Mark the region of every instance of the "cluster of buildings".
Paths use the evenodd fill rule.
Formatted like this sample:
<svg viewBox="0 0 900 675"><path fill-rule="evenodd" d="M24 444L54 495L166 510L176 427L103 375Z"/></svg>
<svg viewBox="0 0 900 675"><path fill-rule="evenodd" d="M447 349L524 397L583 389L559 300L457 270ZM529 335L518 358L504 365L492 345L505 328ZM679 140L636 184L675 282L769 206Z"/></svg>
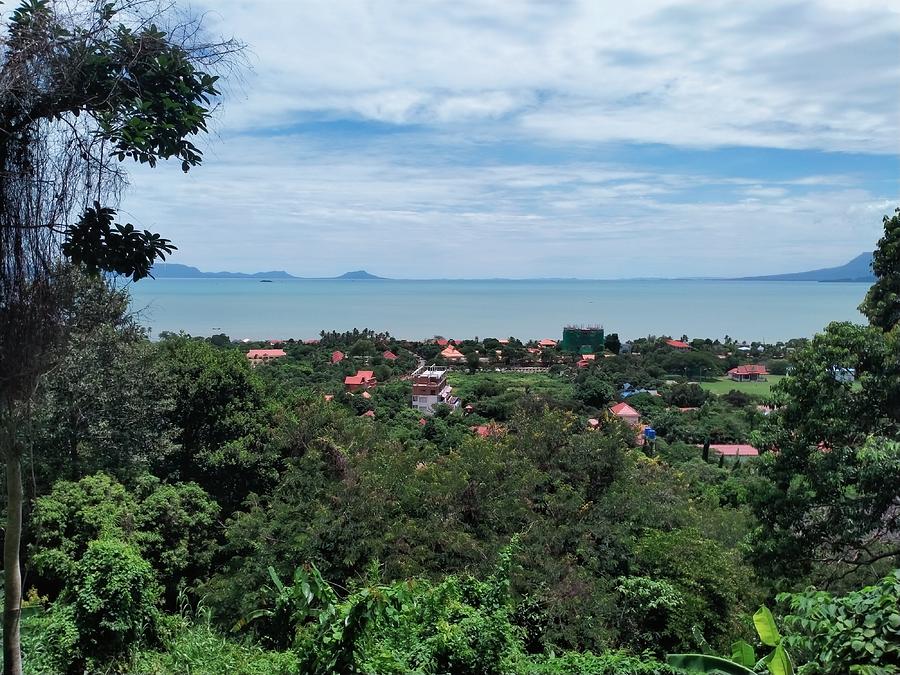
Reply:
<svg viewBox="0 0 900 675"><path fill-rule="evenodd" d="M453 409L461 409L461 401L448 382L449 367L422 365L409 376L412 384L411 406L425 417L433 415L438 405L446 405ZM601 326L565 326L561 342L548 338L537 341L537 346L527 349L532 356L541 354L543 349L557 349L577 355L577 368L588 368L605 350L605 333ZM655 430L642 423L640 411L623 401L610 407L608 414L629 424L636 430L638 444L655 440ZM355 374L346 376L343 383L346 392L353 394L359 392L364 398L370 398L369 390L377 386L378 382L373 370L357 370ZM769 374L765 366L760 364L746 364L730 369L726 375L735 382L749 382L764 381ZM749 444L716 444L709 447L712 452L727 458L756 457L760 452ZM466 356L452 339L438 338L434 342L441 348L440 357L447 365L465 364ZM273 344L272 349L250 349L246 357L253 366L287 356L285 351ZM492 424L473 427L473 432L485 437L500 435L503 427ZM688 352L693 347L682 340L666 339L664 344L675 350ZM654 391L634 389L627 384L621 395L623 399L632 394L644 392L659 395ZM331 355L331 364L337 364L349 357L337 349ZM388 350L380 354L385 361L392 362L398 359L397 355ZM600 419L589 419L589 428L600 428ZM500 345L509 344L509 340L500 339ZM368 411L366 415L372 417L375 413ZM847 379L852 382L853 373ZM467 411L471 412L471 406L467 406ZM424 417L419 422L425 424Z"/></svg>

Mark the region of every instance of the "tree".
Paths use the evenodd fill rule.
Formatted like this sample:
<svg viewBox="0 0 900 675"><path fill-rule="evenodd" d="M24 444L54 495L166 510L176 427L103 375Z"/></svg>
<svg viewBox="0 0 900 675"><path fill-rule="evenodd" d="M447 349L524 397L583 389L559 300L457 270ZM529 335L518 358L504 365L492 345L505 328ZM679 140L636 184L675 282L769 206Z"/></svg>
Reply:
<svg viewBox="0 0 900 675"><path fill-rule="evenodd" d="M663 396L667 403L679 407L700 407L709 399L710 394L703 389L696 383L688 384L676 384L664 392Z"/></svg>
<svg viewBox="0 0 900 675"><path fill-rule="evenodd" d="M600 409L605 407L615 398L615 392L611 384L603 378L592 375L588 375L575 384L575 397L583 403L588 406Z"/></svg>
<svg viewBox="0 0 900 675"><path fill-rule="evenodd" d="M93 540L113 538L137 546L141 554L152 566L166 590L169 604L173 605L178 590L205 577L212 560L219 508L201 488L193 483L161 484L157 478L143 475L131 491L107 475L99 473L74 482L58 481L51 492L36 499L33 517L34 542L30 548L32 565L46 588L59 591L74 577L78 563Z"/></svg>
<svg viewBox="0 0 900 675"><path fill-rule="evenodd" d="M158 616L157 600L160 592L150 563L145 561L135 547L115 539L104 539L91 542L85 554L77 565L70 590L74 607L74 618L80 639L79 647L83 656L100 661L123 653L146 638L155 635Z"/></svg>
<svg viewBox="0 0 900 675"><path fill-rule="evenodd" d="M827 584L858 573L869 579L881 572L879 564L895 564L900 559L898 505L900 487L900 399L900 331L897 327L900 307L898 255L900 212L892 218L884 218L885 232L874 255L875 282L860 309L870 318L871 326L835 322L794 353L792 373L774 388L777 409L763 435L767 447L778 450L762 460L759 471L767 480L756 493L754 509L761 524L755 535L753 551L756 563L789 584L813 572ZM855 382L844 376L853 372Z"/></svg>
<svg viewBox="0 0 900 675"><path fill-rule="evenodd" d="M833 322L805 348L795 353L793 372L773 389L778 409L763 432L764 448L778 448L760 461L759 472L767 479L755 493L754 509L760 524L755 536L754 562L786 582L797 582L813 571L827 583L856 569L864 572L873 563L900 555L896 537L900 528L896 513L900 482L900 444L891 441L900 433L900 386L895 351L879 328ZM835 375L845 369L856 371L855 384Z"/></svg>
<svg viewBox="0 0 900 675"><path fill-rule="evenodd" d="M197 482L229 512L238 506L250 491L264 492L277 476L278 452L271 441L266 421L266 401L259 377L239 350L215 348L207 342L178 337L160 342L161 371L171 398L169 420L175 431L172 452L157 459L156 472L176 480Z"/></svg>
<svg viewBox="0 0 900 675"><path fill-rule="evenodd" d="M373 341L368 339L359 339L350 347L350 354L353 356L370 356L376 353L375 345Z"/></svg>
<svg viewBox="0 0 900 675"><path fill-rule="evenodd" d="M92 272L109 271L139 279L148 275L154 261L173 251L174 246L160 235L115 222L115 204L126 179L119 163L129 159L154 166L159 160L175 158L185 172L202 162L202 154L189 138L205 131L217 92L216 76L204 71L237 47L233 43L201 44L197 22L174 27L167 33L156 27L165 14L153 15L155 4L135 0L79 6L48 0L23 0L0 29L0 118L4 127L0 139L0 410L3 432L0 445L6 464L7 514L4 542L4 673L21 673L19 630L21 583L19 553L22 525L21 461L32 396L42 375L53 365L69 325L71 293L62 259L66 258Z"/></svg>
<svg viewBox="0 0 900 675"><path fill-rule="evenodd" d="M53 369L40 382L35 398L35 408L31 428L34 452L43 459L34 469L43 486L61 477L75 480L98 471L113 473L121 479L133 477L148 467L151 459L163 453L171 435L166 416L168 398L158 366L157 351L146 338L145 331L128 312L128 293L113 288L101 279L75 274L73 318L78 320L71 327L64 352Z"/></svg>
<svg viewBox="0 0 900 675"><path fill-rule="evenodd" d="M617 333L612 333L607 335L604 342L605 349L609 351L613 354L618 354L621 350L621 342L619 337Z"/></svg>
<svg viewBox="0 0 900 675"><path fill-rule="evenodd" d="M871 325L879 327L884 331L892 331L900 322L900 206L890 219L886 214L883 219L884 235L879 241L873 256L872 268L876 278L875 282L868 292L859 310L868 317Z"/></svg>

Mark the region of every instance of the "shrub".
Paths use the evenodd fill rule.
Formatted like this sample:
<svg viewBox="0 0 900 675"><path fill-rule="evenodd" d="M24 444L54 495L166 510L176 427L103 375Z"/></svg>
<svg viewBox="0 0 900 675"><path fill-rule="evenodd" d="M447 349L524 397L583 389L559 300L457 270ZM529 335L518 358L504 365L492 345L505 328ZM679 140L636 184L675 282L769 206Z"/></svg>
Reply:
<svg viewBox="0 0 900 675"><path fill-rule="evenodd" d="M792 653L796 653L806 664L797 671L802 675L836 675L849 672L856 673L888 674L900 672L900 570L895 570L892 574L873 585L837 598L828 592L816 591L778 595L778 601L788 609L783 621L788 633L787 641Z"/></svg>
<svg viewBox="0 0 900 675"><path fill-rule="evenodd" d="M751 400L752 400L750 395L744 392L734 389L732 389L722 397L725 402L734 407L739 408L745 407L750 404Z"/></svg>
<svg viewBox="0 0 900 675"><path fill-rule="evenodd" d="M674 648L679 642L679 638L671 624L673 619L682 608L684 601L679 591L671 583L646 577L624 577L619 579L616 589L618 596L617 609L619 616L620 643L638 652L645 650L665 651Z"/></svg>
<svg viewBox="0 0 900 675"><path fill-rule="evenodd" d="M152 568L133 546L114 539L91 541L85 554L76 566L74 587L69 591L74 609L73 616L80 637L83 653L99 660L108 660L122 656L128 649L155 635L158 616L157 605L159 590Z"/></svg>
<svg viewBox="0 0 900 675"><path fill-rule="evenodd" d="M55 603L48 612L36 612L23 615L21 634L24 670L31 675L55 675L74 671L76 665L81 661L80 636L75 620L73 606L62 603Z"/></svg>

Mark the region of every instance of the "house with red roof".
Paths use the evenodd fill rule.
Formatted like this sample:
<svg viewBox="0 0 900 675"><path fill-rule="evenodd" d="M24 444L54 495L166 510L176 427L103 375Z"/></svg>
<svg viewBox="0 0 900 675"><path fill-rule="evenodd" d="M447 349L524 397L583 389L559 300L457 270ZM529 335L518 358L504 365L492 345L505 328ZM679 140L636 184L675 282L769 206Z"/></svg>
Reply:
<svg viewBox="0 0 900 675"><path fill-rule="evenodd" d="M398 356L389 350L387 350L383 352L382 356L385 360L392 361L397 360Z"/></svg>
<svg viewBox="0 0 900 675"><path fill-rule="evenodd" d="M687 351L691 349L690 345L684 342L679 340L668 339L664 341L666 345L674 349L683 351Z"/></svg>
<svg viewBox="0 0 900 675"><path fill-rule="evenodd" d="M252 366L255 366L261 363L265 363L287 355L283 349L250 349L246 355Z"/></svg>
<svg viewBox="0 0 900 675"><path fill-rule="evenodd" d="M346 356L340 351L334 351L331 356L331 363L336 364L343 360Z"/></svg>
<svg viewBox="0 0 900 675"><path fill-rule="evenodd" d="M445 347L449 345L452 340L451 340L444 338L437 338L435 341L438 346Z"/></svg>
<svg viewBox="0 0 900 675"><path fill-rule="evenodd" d="M541 339L538 343L540 347L549 348L555 348L557 345L557 341L552 339Z"/></svg>
<svg viewBox="0 0 900 675"><path fill-rule="evenodd" d="M732 458L747 457L758 457L759 453L758 449L751 445L747 444L710 444L710 450L721 456ZM702 447L701 444L696 447Z"/></svg>
<svg viewBox="0 0 900 675"><path fill-rule="evenodd" d="M764 381L769 373L764 365L748 364L750 365L743 365L733 368L727 372L731 380L740 382L745 381Z"/></svg>
<svg viewBox="0 0 900 675"><path fill-rule="evenodd" d="M377 385L377 380L374 376L374 372L367 370L358 370L355 375L345 377L344 382L346 391L351 392L361 389L368 389Z"/></svg>
<svg viewBox="0 0 900 675"><path fill-rule="evenodd" d="M625 402L621 402L611 407L609 411L620 419L631 424L636 426L640 425L640 421L641 417L639 412Z"/></svg>
<svg viewBox="0 0 900 675"><path fill-rule="evenodd" d="M362 413L361 417L372 418L376 417L375 416L375 412L373 410L369 410L363 413Z"/></svg>
<svg viewBox="0 0 900 675"><path fill-rule="evenodd" d="M465 361L465 355L456 349L454 346L450 345L441 351L440 356L445 360L449 362L460 362Z"/></svg>

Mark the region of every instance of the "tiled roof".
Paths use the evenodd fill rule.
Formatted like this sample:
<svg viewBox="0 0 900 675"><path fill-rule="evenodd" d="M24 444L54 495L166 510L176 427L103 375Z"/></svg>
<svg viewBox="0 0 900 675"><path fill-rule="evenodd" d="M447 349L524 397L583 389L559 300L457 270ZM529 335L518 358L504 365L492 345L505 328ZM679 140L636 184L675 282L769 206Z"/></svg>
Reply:
<svg viewBox="0 0 900 675"><path fill-rule="evenodd" d="M286 356L286 352L282 349L252 349L247 352L247 357L251 359L255 359L276 358Z"/></svg>
<svg viewBox="0 0 900 675"><path fill-rule="evenodd" d="M625 402L621 402L610 408L610 412L621 417L639 417L640 413L635 409L626 403Z"/></svg>
<svg viewBox="0 0 900 675"><path fill-rule="evenodd" d="M691 349L690 345L682 341L669 339L664 342L669 346L678 349Z"/></svg>
<svg viewBox="0 0 900 675"><path fill-rule="evenodd" d="M769 373L764 365L759 365L750 364L746 365L740 365L728 371L728 374L743 375L749 375L753 374L762 375L766 375Z"/></svg>
<svg viewBox="0 0 900 675"><path fill-rule="evenodd" d="M721 455L732 457L741 456L755 457L759 455L758 449L748 444L711 444L710 449Z"/></svg>

